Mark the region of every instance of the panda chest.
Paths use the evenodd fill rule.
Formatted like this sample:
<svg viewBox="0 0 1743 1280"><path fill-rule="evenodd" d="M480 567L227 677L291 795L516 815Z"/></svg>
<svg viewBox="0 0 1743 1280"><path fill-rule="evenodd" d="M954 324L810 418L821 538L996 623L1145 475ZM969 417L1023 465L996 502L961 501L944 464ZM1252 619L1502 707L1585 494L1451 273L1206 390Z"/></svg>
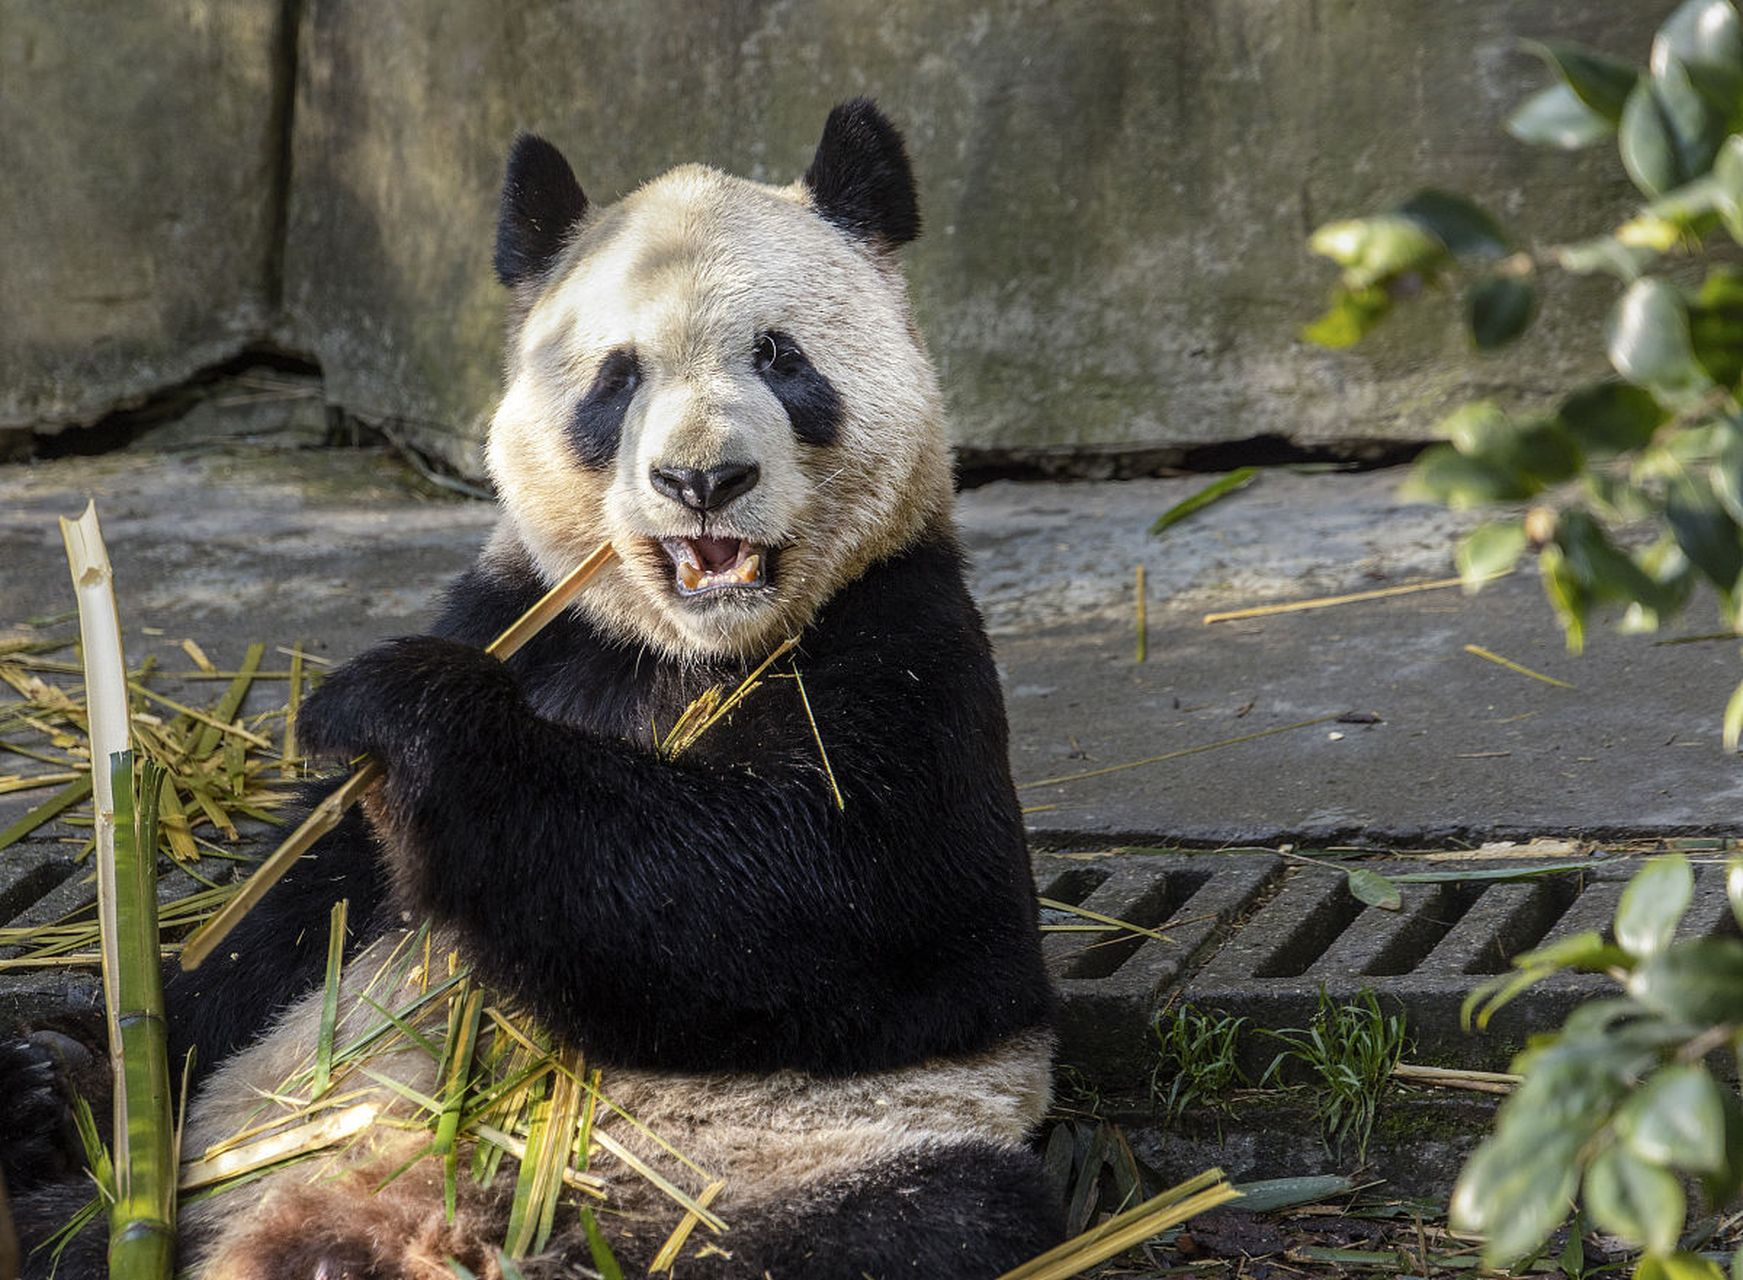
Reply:
<svg viewBox="0 0 1743 1280"><path fill-rule="evenodd" d="M804 716L789 674L772 674L747 682L745 672L729 668L681 667L649 660L645 670L626 672L555 672L528 688L528 697L536 714L602 738L623 742L655 753L667 759L705 760L723 766L754 767L759 760L799 745Z"/></svg>

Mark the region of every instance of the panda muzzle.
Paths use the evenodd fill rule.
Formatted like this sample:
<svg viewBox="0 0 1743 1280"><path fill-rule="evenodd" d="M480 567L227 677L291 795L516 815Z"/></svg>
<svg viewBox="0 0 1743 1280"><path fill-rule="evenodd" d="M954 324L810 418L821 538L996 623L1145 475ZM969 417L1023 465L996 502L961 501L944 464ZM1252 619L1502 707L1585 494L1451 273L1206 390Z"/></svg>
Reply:
<svg viewBox="0 0 1743 1280"><path fill-rule="evenodd" d="M679 537L661 539L660 544L673 563L675 588L680 596L695 597L730 591L757 590L767 585L767 549L743 539L724 537Z"/></svg>

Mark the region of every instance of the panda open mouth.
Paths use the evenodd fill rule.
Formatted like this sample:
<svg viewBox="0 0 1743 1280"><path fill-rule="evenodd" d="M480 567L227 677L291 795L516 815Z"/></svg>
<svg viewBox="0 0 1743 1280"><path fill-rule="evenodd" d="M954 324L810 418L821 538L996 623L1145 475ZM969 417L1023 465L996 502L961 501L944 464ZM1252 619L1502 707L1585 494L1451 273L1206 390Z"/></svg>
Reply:
<svg viewBox="0 0 1743 1280"><path fill-rule="evenodd" d="M742 539L727 537L678 537L660 539L660 545L674 565L674 587L681 597L693 598L732 592L760 590L767 585L769 549Z"/></svg>

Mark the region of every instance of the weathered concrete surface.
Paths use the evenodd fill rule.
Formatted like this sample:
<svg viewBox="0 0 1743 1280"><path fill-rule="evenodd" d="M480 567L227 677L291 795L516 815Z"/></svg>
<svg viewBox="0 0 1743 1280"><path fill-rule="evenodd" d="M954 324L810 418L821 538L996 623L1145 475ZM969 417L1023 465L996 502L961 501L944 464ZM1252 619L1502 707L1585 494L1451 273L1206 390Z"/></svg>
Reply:
<svg viewBox="0 0 1743 1280"><path fill-rule="evenodd" d="M234 354L268 323L277 249L278 61L285 7L279 0L153 0L117 5L91 0L0 0L0 166L5 191L0 210L0 438L10 429L87 422Z"/></svg>
<svg viewBox="0 0 1743 1280"><path fill-rule="evenodd" d="M1327 290L1333 272L1305 254L1303 237L1317 222L1384 207L1426 183L1474 191L1536 239L1596 234L1635 200L1609 150L1578 158L1529 150L1500 133L1500 120L1539 78L1514 38L1548 31L1638 58L1669 3L1471 0L1172 3L1132 0L1060 7L1024 0L894 6L874 0L754 5L663 0L633 6L310 0L302 32L287 259L288 337L321 358L334 399L356 413L410 422L420 441L468 468L496 391L501 301L488 268L501 158L516 128L541 130L567 150L593 198L607 201L680 160L701 160L760 179L787 182L803 171L829 105L856 92L876 94L908 131L929 230L908 253L920 317L944 372L961 444L994 454L1144 450L1273 434L1308 443L1379 437L1421 439L1442 408L1473 393L1541 395L1589 362L1602 285L1552 298L1545 312L1572 311L1560 338L1537 333L1506 356L1474 362L1446 303L1423 305L1353 354L1320 353L1294 338Z"/></svg>
<svg viewBox="0 0 1743 1280"><path fill-rule="evenodd" d="M1402 845L1540 834L1737 830L1743 777L1718 745L1720 711L1738 675L1735 643L1654 647L1650 639L1595 632L1585 658L1567 657L1532 574L1519 574L1470 599L1451 589L1252 621L1203 626L1204 610L1395 584L1448 572L1448 537L1464 518L1395 501L1396 473L1297 475L1276 471L1152 541L1146 524L1202 480L985 487L962 496L961 518L1002 665L1011 717L1013 768L1040 841L1252 843L1293 839ZM71 603L55 517L97 495L115 560L135 658L193 635L220 662L235 660L247 640L302 641L335 658L424 623L432 591L470 560L493 520L488 505L425 497L391 460L367 453L129 455L0 469L0 621L64 611ZM1178 751L1349 710L1378 714L1379 724L1326 723L1072 783L1036 785L1046 779ZM1142 559L1151 569L1150 661L1133 662L1132 568ZM1557 689L1464 653L1474 643L1578 686ZM1698 607L1686 630L1711 629Z"/></svg>
<svg viewBox="0 0 1743 1280"><path fill-rule="evenodd" d="M1055 839L1165 836L1206 845L1287 840L1407 844L1565 833L1734 831L1742 826L1743 774L1719 746L1719 715L1740 674L1733 642L1664 646L1594 627L1584 657L1569 657L1530 568L1469 598L1453 589L1207 627L1205 612L1383 587L1450 575L1450 537L1471 519L1396 501L1397 472L1354 475L1267 474L1258 485L1205 510L1156 540L1144 534L1149 520L1203 482L993 486L967 494L961 514L1007 678L1015 771L1036 833ZM1379 724L1329 723L1059 786L1039 782L1350 711L1378 714ZM1152 580L1148 663L1134 662L1133 566L1145 562ZM1514 673L1464 652L1472 643L1578 686L1565 690ZM1673 635L1717 630L1717 616L1698 600Z"/></svg>

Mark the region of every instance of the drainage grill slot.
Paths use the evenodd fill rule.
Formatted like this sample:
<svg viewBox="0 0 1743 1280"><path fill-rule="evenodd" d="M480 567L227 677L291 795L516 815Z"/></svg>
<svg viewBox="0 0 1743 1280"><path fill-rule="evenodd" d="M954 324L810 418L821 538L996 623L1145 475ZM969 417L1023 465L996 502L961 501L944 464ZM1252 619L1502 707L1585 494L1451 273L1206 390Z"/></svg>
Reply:
<svg viewBox="0 0 1743 1280"><path fill-rule="evenodd" d="M1145 877L1138 886L1114 883L1124 877L1117 877L1079 904L1143 929L1158 929L1211 878L1209 871L1168 871L1159 876ZM1075 955L1066 962L1061 976L1076 979L1108 978L1147 942L1157 942L1146 934L1127 930L1112 933L1063 935L1081 940ZM1111 904L1118 901L1117 911Z"/></svg>
<svg viewBox="0 0 1743 1280"><path fill-rule="evenodd" d="M1468 884L1429 885L1427 894L1406 894L1402 911L1409 913L1404 923L1360 971L1367 976L1395 976L1412 973L1478 902L1484 886Z"/></svg>
<svg viewBox="0 0 1743 1280"><path fill-rule="evenodd" d="M1320 872L1302 871L1265 914L1286 919L1299 910L1298 922L1254 970L1254 976L1261 978L1293 978L1307 973L1368 908L1351 894L1343 877ZM1320 883L1305 892L1295 893L1307 876ZM1285 897L1291 901L1283 906Z"/></svg>
<svg viewBox="0 0 1743 1280"><path fill-rule="evenodd" d="M1466 954L1446 958L1453 972L1475 975L1496 975L1511 971L1513 958L1535 948L1558 924L1581 894L1581 876L1559 874L1528 883L1492 885L1483 899L1485 936Z"/></svg>

